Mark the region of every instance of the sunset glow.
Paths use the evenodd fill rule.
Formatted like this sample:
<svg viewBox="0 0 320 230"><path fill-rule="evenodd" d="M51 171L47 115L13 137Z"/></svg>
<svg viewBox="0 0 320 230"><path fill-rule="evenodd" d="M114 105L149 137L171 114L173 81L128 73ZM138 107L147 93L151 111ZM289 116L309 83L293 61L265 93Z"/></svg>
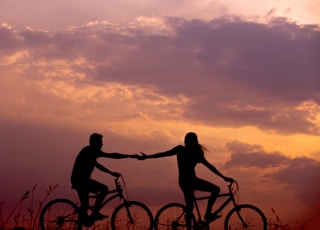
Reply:
<svg viewBox="0 0 320 230"><path fill-rule="evenodd" d="M88 142L89 135L95 131L104 135L103 151L132 154L142 152L151 153L168 150L182 143L186 132L193 131L197 133L201 143L208 148L207 159L225 174L238 180L241 187L241 201L258 205L270 219L274 218L272 207L285 223L293 224L297 221L307 229L314 230L319 223L310 213L319 214L320 142L320 7L320 0L296 1L270 1L255 3L251 1L170 1L117 1L52 1L44 3L39 0L20 1L16 0L6 0L0 2L0 116L2 147L0 169L0 183L7 185L0 190L0 203L10 206L27 190L35 184L43 190L51 184L60 184L54 196L69 196L76 200L75 192L70 189L70 175L75 156ZM169 201L183 198L177 183L176 159L174 157L142 162L130 159L118 160L101 159L104 165L114 171L122 172L128 183L129 193L155 210ZM200 166L198 175L215 183L224 188L225 184ZM111 180L97 172L96 178L107 183Z"/></svg>

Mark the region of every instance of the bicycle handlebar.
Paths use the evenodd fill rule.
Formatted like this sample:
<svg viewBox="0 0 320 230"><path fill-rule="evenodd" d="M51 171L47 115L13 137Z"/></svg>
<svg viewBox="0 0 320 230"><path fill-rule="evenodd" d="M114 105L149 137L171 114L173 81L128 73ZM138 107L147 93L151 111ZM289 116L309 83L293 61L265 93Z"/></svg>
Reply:
<svg viewBox="0 0 320 230"><path fill-rule="evenodd" d="M118 184L119 183L119 179L122 178L120 179L124 181L124 179L122 175L123 174L119 174L119 175L115 177L114 182L115 180L115 184Z"/></svg>
<svg viewBox="0 0 320 230"><path fill-rule="evenodd" d="M229 191L233 190L232 189L232 185L235 184L236 184L237 188L238 186L238 182L232 178L231 177L232 181L229 181L228 184Z"/></svg>

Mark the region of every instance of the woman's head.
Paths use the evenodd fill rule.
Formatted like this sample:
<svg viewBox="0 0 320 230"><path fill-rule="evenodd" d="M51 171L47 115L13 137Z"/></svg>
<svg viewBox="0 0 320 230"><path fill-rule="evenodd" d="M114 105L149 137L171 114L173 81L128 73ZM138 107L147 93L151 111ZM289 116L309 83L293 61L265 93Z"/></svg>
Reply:
<svg viewBox="0 0 320 230"><path fill-rule="evenodd" d="M185 142L185 146L188 147L194 147L199 146L198 139L196 133L192 132L190 132L186 134L184 142Z"/></svg>
<svg viewBox="0 0 320 230"><path fill-rule="evenodd" d="M198 152L202 154L200 155L203 155L203 151L208 151L205 147L200 144L199 145L198 139L196 133L192 132L188 132L185 137L184 143L185 141L185 147L189 149L194 149L192 150L196 149L201 150Z"/></svg>

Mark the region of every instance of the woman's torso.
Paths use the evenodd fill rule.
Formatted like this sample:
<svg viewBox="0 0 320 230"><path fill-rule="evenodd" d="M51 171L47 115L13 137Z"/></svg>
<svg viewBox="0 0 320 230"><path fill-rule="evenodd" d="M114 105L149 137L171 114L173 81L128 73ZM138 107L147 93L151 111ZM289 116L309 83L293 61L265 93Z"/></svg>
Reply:
<svg viewBox="0 0 320 230"><path fill-rule="evenodd" d="M196 177L195 169L196 165L200 162L203 157L203 153L201 149L195 149L187 148L183 146L178 146L176 147L177 155L177 160L179 172L179 184L181 187L192 186L192 184Z"/></svg>

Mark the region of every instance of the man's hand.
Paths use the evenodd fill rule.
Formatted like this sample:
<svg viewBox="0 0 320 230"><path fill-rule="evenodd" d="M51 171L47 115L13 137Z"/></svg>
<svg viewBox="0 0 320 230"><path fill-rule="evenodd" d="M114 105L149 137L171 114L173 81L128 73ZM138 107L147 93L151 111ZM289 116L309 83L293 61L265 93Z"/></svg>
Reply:
<svg viewBox="0 0 320 230"><path fill-rule="evenodd" d="M225 177L224 176L224 180L231 183L232 182L235 180L233 178Z"/></svg>
<svg viewBox="0 0 320 230"><path fill-rule="evenodd" d="M113 172L112 174L113 176L118 178L119 176L120 178L121 174L117 172Z"/></svg>
<svg viewBox="0 0 320 230"><path fill-rule="evenodd" d="M138 155L137 158L139 160L144 160L148 157L147 156L145 153L141 152L140 151L141 155Z"/></svg>

